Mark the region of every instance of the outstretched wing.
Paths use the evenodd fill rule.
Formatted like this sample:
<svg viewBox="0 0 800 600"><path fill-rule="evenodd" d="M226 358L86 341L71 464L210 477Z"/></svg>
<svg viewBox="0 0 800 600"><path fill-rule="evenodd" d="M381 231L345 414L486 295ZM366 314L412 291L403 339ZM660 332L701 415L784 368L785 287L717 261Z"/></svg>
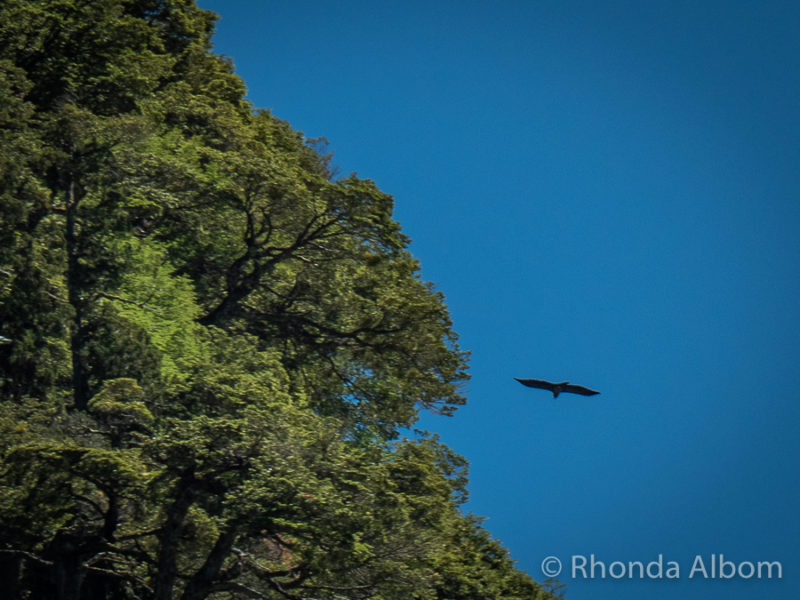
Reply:
<svg viewBox="0 0 800 600"><path fill-rule="evenodd" d="M552 392L554 389L554 384L543 380L533 379L525 379L513 378L525 386L540 389L544 389L548 390Z"/></svg>
<svg viewBox="0 0 800 600"><path fill-rule="evenodd" d="M569 384L562 389L562 392L574 393L586 396L596 395L601 393L582 386Z"/></svg>

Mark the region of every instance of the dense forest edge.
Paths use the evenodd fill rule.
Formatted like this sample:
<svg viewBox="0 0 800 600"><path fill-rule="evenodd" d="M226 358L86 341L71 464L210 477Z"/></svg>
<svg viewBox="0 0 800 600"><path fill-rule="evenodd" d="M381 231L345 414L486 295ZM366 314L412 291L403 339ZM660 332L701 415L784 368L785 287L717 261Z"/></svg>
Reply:
<svg viewBox="0 0 800 600"><path fill-rule="evenodd" d="M215 15L186 0L5 0L0 7L0 539L2 597L14 600L196 600L209 599L544 600L557 597L514 566L508 552L462 507L467 498L467 463L431 434L403 437L422 409L450 415L465 401L460 388L467 378L467 354L459 348L442 295L419 277L419 266L392 214L394 200L367 179L333 176L327 151L267 111L255 109L245 98L245 88L229 61L211 51Z"/></svg>

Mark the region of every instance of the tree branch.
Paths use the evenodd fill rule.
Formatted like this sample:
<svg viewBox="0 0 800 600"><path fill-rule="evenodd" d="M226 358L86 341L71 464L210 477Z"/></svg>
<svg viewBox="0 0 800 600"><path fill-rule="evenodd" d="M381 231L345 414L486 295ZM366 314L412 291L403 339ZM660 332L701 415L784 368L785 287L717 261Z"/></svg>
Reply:
<svg viewBox="0 0 800 600"><path fill-rule="evenodd" d="M149 306L147 306L145 302L139 302L104 292L96 292L96 295L110 300L114 300L133 305L158 314L163 314L162 311Z"/></svg>
<svg viewBox="0 0 800 600"><path fill-rule="evenodd" d="M219 574L225 560L230 553L237 534L236 524L231 524L218 538L202 567L194 573L186 586L180 600L202 600L207 597L214 580Z"/></svg>
<svg viewBox="0 0 800 600"><path fill-rule="evenodd" d="M25 557L30 559L38 563L48 567L53 566L54 562L46 560L30 552L21 550L9 549L0 549L0 554L8 554Z"/></svg>

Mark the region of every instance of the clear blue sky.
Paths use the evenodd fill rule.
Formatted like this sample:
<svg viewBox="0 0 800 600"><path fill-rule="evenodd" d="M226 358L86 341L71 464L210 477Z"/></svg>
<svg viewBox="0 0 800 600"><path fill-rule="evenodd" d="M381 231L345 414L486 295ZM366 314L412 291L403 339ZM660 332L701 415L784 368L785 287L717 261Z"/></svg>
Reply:
<svg viewBox="0 0 800 600"><path fill-rule="evenodd" d="M541 560L550 554L562 559L568 600L799 598L800 594L800 45L800 4L795 2L677 1L348 1L344 2L200 0L200 5L221 13L215 50L232 57L253 101L312 137L327 136L341 171L373 179L396 200L396 213L423 267L423 275L445 293L463 347L473 352L467 405L453 419L426 417L421 421L471 462L471 511L489 517L486 527L510 549L519 566L542 581ZM593 554L601 561L677 561L681 569L678 581L574 580L568 571L571 556ZM780 560L782 581L688 579L694 556L716 553L735 561ZM512 377L568 379L603 391L598 397L560 396L521 387Z"/></svg>

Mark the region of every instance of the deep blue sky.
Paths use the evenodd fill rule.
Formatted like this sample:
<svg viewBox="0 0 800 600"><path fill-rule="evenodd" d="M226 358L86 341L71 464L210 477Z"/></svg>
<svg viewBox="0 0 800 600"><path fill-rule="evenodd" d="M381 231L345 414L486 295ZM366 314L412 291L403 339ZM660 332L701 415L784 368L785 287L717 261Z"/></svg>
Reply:
<svg viewBox="0 0 800 600"><path fill-rule="evenodd" d="M266 107L311 137L327 136L343 174L356 171L396 197L396 213L423 267L423 275L445 293L463 347L473 352L467 405L452 419L427 416L421 421L471 462L471 511L489 517L486 525L533 577L542 581L542 558L595 554L599 561L673 559L681 568L680 581L577 580L562 572L569 600L798 598L800 592L800 173L800 4L794 2L678 1L382 2L200 0L200 5L221 13L215 50L232 57L256 107ZM714 553L736 561L781 560L782 581L688 579L694 555ZM568 379L603 391L598 397L560 396L521 387L511 377Z"/></svg>

